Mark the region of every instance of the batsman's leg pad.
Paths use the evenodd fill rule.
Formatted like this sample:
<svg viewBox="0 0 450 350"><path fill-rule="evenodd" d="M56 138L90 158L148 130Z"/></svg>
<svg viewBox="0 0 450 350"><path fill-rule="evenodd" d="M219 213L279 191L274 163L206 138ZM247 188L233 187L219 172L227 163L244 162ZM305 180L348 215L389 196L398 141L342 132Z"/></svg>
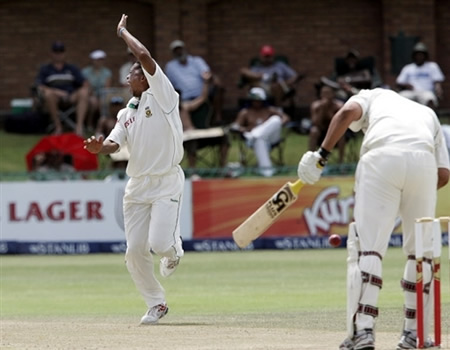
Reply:
<svg viewBox="0 0 450 350"><path fill-rule="evenodd" d="M412 331L417 331L416 318L416 261L414 255L409 255L405 267L403 277L401 281L401 286L404 292L404 313L405 317L404 324L404 330ZM424 337L427 337L429 329L428 325L430 324L431 310L433 306L432 295L430 291L432 276L432 270L431 259L427 258L424 258L422 272L423 270L424 291L424 314L425 322Z"/></svg>
<svg viewBox="0 0 450 350"><path fill-rule="evenodd" d="M368 329L374 329L375 323L375 319L378 315L378 309L377 307L379 292L382 287L382 272L381 255L377 252L368 251L370 252L362 252L359 263L360 271L361 269L362 285L361 296L356 317L356 324L357 330Z"/></svg>
<svg viewBox="0 0 450 350"><path fill-rule="evenodd" d="M354 318L358 308L361 295L362 281L361 272L358 263L360 249L359 248L359 240L356 233L356 225L353 221L349 226L349 230L347 242L347 250L348 254L347 263L347 326L348 336L351 340L355 333L354 326Z"/></svg>

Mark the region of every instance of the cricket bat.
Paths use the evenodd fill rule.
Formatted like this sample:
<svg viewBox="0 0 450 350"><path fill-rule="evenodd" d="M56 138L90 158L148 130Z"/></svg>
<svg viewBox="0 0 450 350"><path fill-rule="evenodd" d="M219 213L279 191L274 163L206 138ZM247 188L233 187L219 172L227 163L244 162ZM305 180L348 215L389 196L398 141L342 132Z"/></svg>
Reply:
<svg viewBox="0 0 450 350"><path fill-rule="evenodd" d="M232 232L233 238L236 243L240 248L244 248L254 240L263 234L281 215L286 209L296 201L299 192L304 184L299 180L293 183L288 182L267 201L250 216L238 227Z"/></svg>

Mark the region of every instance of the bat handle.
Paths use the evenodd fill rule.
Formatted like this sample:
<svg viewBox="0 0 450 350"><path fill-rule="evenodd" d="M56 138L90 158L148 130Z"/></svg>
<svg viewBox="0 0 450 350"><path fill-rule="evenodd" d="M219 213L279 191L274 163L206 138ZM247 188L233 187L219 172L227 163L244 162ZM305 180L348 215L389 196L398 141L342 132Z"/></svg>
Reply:
<svg viewBox="0 0 450 350"><path fill-rule="evenodd" d="M303 182L302 183L300 179L298 180L291 185L291 190L296 194L298 194L300 190L304 185Z"/></svg>

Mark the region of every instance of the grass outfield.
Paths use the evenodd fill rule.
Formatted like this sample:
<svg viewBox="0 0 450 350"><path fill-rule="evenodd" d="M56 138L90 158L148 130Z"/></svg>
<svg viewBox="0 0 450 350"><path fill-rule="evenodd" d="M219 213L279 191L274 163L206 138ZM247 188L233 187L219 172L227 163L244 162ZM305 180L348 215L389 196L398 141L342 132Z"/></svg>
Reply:
<svg viewBox="0 0 450 350"><path fill-rule="evenodd" d="M346 249L328 249L322 250L271 251L199 253L187 252L175 275L167 279L160 279L166 289L170 312L157 326L143 327L137 325L145 309L145 304L136 290L127 271L122 254L73 256L1 256L1 348L10 349L70 348L97 349L289 349L335 349L345 336L345 303ZM391 248L383 263L383 287L379 299L380 315L377 326L377 349L394 349L401 328L403 295L398 284L403 272L404 258L400 249ZM448 250L446 246L443 252L442 277L442 290L443 348L450 348L450 292Z"/></svg>

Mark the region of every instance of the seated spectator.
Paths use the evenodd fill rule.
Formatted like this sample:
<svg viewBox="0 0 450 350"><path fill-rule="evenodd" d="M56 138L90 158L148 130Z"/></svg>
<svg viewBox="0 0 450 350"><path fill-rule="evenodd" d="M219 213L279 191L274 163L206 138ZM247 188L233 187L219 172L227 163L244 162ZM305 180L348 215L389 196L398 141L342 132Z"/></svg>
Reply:
<svg viewBox="0 0 450 350"><path fill-rule="evenodd" d="M97 137L101 135L105 137L108 136L116 124L117 122L117 117L118 113L124 106L124 99L120 96L113 96L110 101L107 115L102 115L99 119L96 128L95 134Z"/></svg>
<svg viewBox="0 0 450 350"><path fill-rule="evenodd" d="M119 70L119 82L122 87L127 87L128 89L128 84L127 77L130 71L131 66L136 62L136 58L135 57L129 48L127 48L127 62L121 65L120 69Z"/></svg>
<svg viewBox="0 0 450 350"><path fill-rule="evenodd" d="M112 83L112 73L110 69L105 66L106 53L102 50L95 50L90 53L91 64L82 70L83 77L88 81L90 89L90 106L86 122L87 128L93 131L96 123L95 123L100 114L101 105L100 105L102 89L111 87Z"/></svg>
<svg viewBox="0 0 450 350"><path fill-rule="evenodd" d="M58 150L54 149L47 152L41 152L36 154L33 158L32 171L36 173L31 177L35 180L64 180L68 179L81 178L76 172L72 162L72 156L65 154Z"/></svg>
<svg viewBox="0 0 450 350"><path fill-rule="evenodd" d="M180 100L179 109L180 107L180 116L182 121L183 127L183 132L188 132L191 130L195 129L193 121L190 114L199 108L208 100L209 88L210 84L212 81L212 76L211 72L204 72L202 75L204 82L202 90L201 95L194 99L185 101Z"/></svg>
<svg viewBox="0 0 450 350"><path fill-rule="evenodd" d="M175 40L169 45L174 58L167 63L165 67L165 72L175 89L179 92L182 103L188 102L196 99L200 97L204 87L205 81L203 74L209 71L212 76L209 82L208 100L211 102L214 110L214 118L213 123L220 124L222 120L223 97L224 91L220 80L216 75L212 73L210 68L203 58L199 56L188 55L184 42L180 40Z"/></svg>
<svg viewBox="0 0 450 350"><path fill-rule="evenodd" d="M58 41L52 44L51 49L51 62L42 66L39 71L36 81L37 91L43 100L53 122L55 126L54 134L61 134L63 130L62 124L59 118L59 109L72 105L76 105L76 134L83 136L83 125L88 112L89 104L89 88L88 83L84 78L79 68L72 64L66 63L65 56L65 46L62 42Z"/></svg>
<svg viewBox="0 0 450 350"><path fill-rule="evenodd" d="M298 73L283 61L275 59L275 51L272 46L265 45L261 47L258 61L253 65L249 67L243 67L240 72L244 80L248 81L251 87L259 87L264 89L269 99L271 99L275 106L281 107L285 98L291 96L294 91L295 84L300 77Z"/></svg>
<svg viewBox="0 0 450 350"><path fill-rule="evenodd" d="M267 104L267 96L265 90L259 87L253 87L249 92L248 97L250 104L248 108L244 108L240 110L235 121L231 126L232 130L240 132L245 140L248 146L254 150L257 160L260 174L266 177L270 177L275 174L275 170L272 165L270 157L271 146L280 141L281 137L282 126L290 120L289 116L281 111L281 109Z"/></svg>
<svg viewBox="0 0 450 350"><path fill-rule="evenodd" d="M117 122L117 116L120 110L124 108L125 102L122 96L113 96L110 100L109 106L107 114L100 117L98 121L95 133L96 137L102 136L106 137L110 134ZM111 162L111 169L113 170L113 174L109 175L105 178L105 181L122 180L128 178L125 172L129 158L129 154L128 147L125 145L120 148L119 152L110 154Z"/></svg>
<svg viewBox="0 0 450 350"><path fill-rule="evenodd" d="M345 104L340 100L336 98L335 90L331 87L327 85L322 85L320 89L319 99L313 102L310 107L311 121L311 125L309 133L309 140L308 147L310 151L316 151L322 143L324 139L333 115ZM339 162L342 163L344 159L345 147L346 140L344 136L337 144L339 152Z"/></svg>
<svg viewBox="0 0 450 350"><path fill-rule="evenodd" d="M126 170L128 163L130 155L127 146L125 146L120 148L119 152L110 154L111 162L111 169L113 173L105 177L106 182L118 180L126 180L130 177L126 174Z"/></svg>
<svg viewBox="0 0 450 350"><path fill-rule="evenodd" d="M330 78L322 77L320 85L325 84L335 89L336 89L336 97L345 102L348 98L357 93L362 89L373 89L382 85L382 81L378 72L375 66L375 62L372 56L361 58L360 54L356 49L351 49L344 58L338 58L335 60L334 71Z"/></svg>
<svg viewBox="0 0 450 350"><path fill-rule="evenodd" d="M443 92L441 83L445 80L445 78L438 64L429 60L429 54L427 48L423 43L419 42L414 46L412 56L413 62L403 67L396 81L397 86L400 90L399 93L403 96L430 107L434 109L438 108L438 100L442 98Z"/></svg>

